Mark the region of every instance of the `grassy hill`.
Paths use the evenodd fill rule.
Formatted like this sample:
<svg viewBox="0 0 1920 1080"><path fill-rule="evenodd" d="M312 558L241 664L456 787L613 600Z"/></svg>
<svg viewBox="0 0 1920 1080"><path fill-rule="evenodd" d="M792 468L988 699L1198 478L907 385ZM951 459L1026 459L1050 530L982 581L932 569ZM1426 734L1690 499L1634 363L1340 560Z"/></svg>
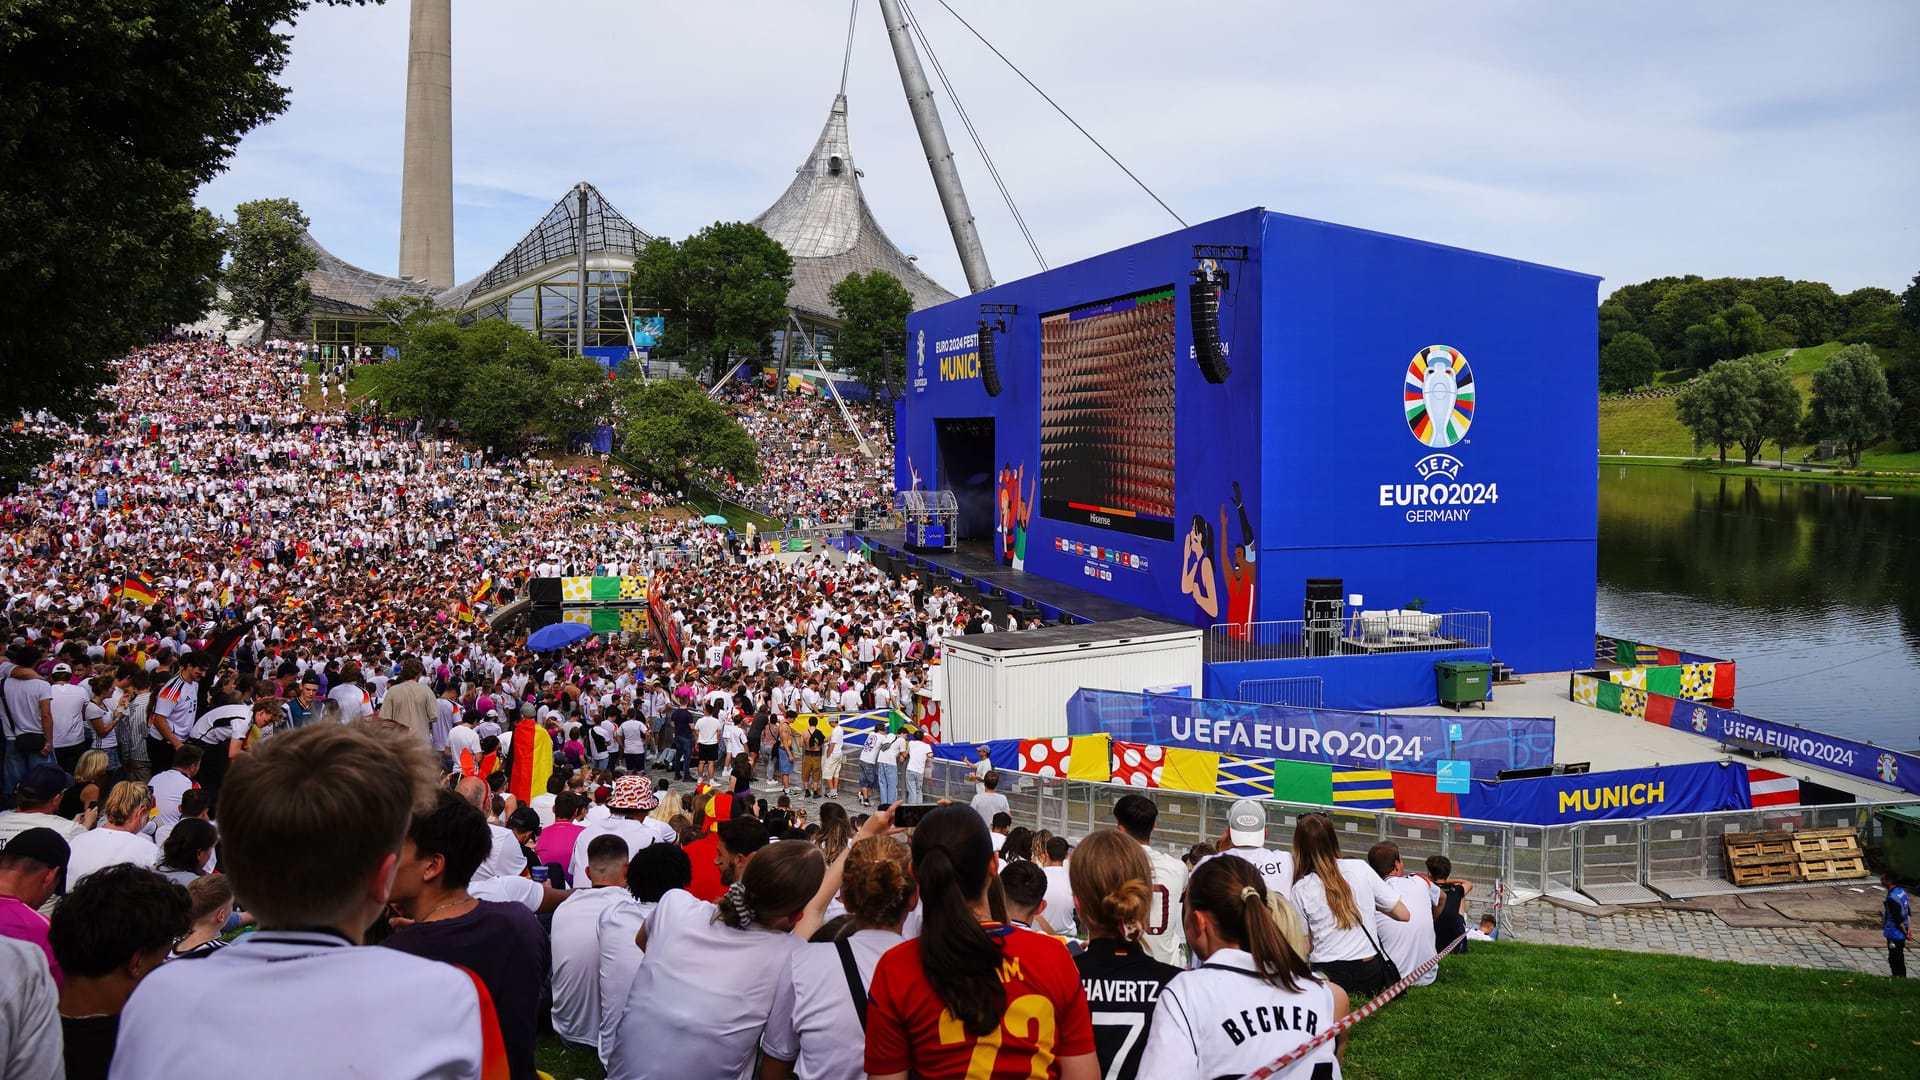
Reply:
<svg viewBox="0 0 1920 1080"><path fill-rule="evenodd" d="M1624 452L1630 456L1676 457L1687 456L1716 457L1714 449L1695 451L1690 434L1676 417L1674 397L1628 397L1609 395L1599 401L1599 451L1604 458ZM1812 376L1842 344L1833 342L1798 350L1785 358L1785 368L1804 398L1810 398ZM1879 471L1920 471L1920 452L1901 452L1891 440L1863 454L1861 469ZM1796 461L1813 445L1809 443L1788 449L1787 460ZM1785 356L1786 349L1760 354L1770 359ZM1778 452L1770 443L1765 452L1769 459L1777 458ZM1739 453L1737 448L1731 448L1730 464Z"/></svg>
<svg viewBox="0 0 1920 1080"><path fill-rule="evenodd" d="M1427 1076L1635 1078L1750 1077L1883 1077L1920 1075L1920 982L1854 973L1708 961L1676 956L1501 942L1444 961L1436 984L1417 989L1354 1028L1346 1053L1344 1074L1352 1080Z"/></svg>

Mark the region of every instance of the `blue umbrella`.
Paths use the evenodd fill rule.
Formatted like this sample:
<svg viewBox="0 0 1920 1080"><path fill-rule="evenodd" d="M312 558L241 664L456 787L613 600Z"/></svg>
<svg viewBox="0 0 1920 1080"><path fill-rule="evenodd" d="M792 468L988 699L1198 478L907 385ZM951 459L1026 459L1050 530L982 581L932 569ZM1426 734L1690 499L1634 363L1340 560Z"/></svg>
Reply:
<svg viewBox="0 0 1920 1080"><path fill-rule="evenodd" d="M712 525L723 525L728 524L727 519L723 516L716 514L709 514L702 519L704 523Z"/></svg>
<svg viewBox="0 0 1920 1080"><path fill-rule="evenodd" d="M527 648L536 651L552 651L591 636L593 632L590 626L582 623L562 621L542 627L532 633L526 641Z"/></svg>

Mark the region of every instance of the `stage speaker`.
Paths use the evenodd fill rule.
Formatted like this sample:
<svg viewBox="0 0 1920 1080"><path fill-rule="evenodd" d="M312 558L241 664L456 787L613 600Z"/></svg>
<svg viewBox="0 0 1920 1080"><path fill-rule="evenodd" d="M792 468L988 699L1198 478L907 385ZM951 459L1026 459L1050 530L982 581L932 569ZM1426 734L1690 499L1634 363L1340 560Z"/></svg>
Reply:
<svg viewBox="0 0 1920 1080"><path fill-rule="evenodd" d="M1325 601L1342 601L1344 597L1344 579L1310 578L1305 580L1306 597L1308 601L1320 600Z"/></svg>
<svg viewBox="0 0 1920 1080"><path fill-rule="evenodd" d="M1218 334L1218 291L1212 280L1207 278L1197 278L1189 285L1190 307L1190 327L1193 345L1203 377L1210 384L1222 384L1228 379L1230 372Z"/></svg>
<svg viewBox="0 0 1920 1080"><path fill-rule="evenodd" d="M983 386L990 397L998 397L1002 391L1002 386L997 367L994 326L985 320L979 320L978 340L979 360Z"/></svg>
<svg viewBox="0 0 1920 1080"><path fill-rule="evenodd" d="M856 511L853 518L853 529L857 532L864 532L867 527L865 514L861 511Z"/></svg>
<svg viewBox="0 0 1920 1080"><path fill-rule="evenodd" d="M1001 628L1005 627L1011 606L1009 600L1004 594L987 596L982 600L983 605L988 611L995 626Z"/></svg>

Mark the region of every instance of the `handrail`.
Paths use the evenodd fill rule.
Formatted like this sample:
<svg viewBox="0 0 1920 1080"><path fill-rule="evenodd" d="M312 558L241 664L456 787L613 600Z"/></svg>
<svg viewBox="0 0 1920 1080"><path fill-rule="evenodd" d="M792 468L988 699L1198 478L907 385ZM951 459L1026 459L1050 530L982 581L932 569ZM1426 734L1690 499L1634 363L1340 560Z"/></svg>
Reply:
<svg viewBox="0 0 1920 1080"><path fill-rule="evenodd" d="M710 400L715 399L737 372L751 360L751 355L742 358L721 377L707 393Z"/></svg>

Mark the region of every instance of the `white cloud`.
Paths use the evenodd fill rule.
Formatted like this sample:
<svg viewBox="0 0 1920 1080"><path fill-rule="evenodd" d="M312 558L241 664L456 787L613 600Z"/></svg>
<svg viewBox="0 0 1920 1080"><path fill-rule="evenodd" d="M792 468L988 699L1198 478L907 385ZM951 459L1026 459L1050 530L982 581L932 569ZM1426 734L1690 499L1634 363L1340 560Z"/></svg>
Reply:
<svg viewBox="0 0 1920 1080"><path fill-rule="evenodd" d="M1920 80L1909 47L1920 35L1920 8L1909 3L1690 5L1531 3L1317 5L1221 0L1202 5L1128 0L949 0L1191 223L1257 205L1606 275L1611 287L1663 273L1773 274L1901 288L1913 273L1920 144ZM460 0L455 12L456 255L461 276L480 272L576 180L591 180L642 229L676 237L716 220L754 217L775 199L813 143L839 81L847 5L819 0L755 0L687 5L606 0ZM289 113L250 137L202 200L223 213L243 199L286 194L302 202L321 241L349 261L391 272L396 255L407 3L315 11L296 28ZM1174 222L931 0L911 2L1045 254L1056 265L1168 230ZM896 242L951 288L963 283L875 5L863 1L848 85L855 156L876 214ZM935 87L997 277L1005 281L1036 268L944 92Z"/></svg>

